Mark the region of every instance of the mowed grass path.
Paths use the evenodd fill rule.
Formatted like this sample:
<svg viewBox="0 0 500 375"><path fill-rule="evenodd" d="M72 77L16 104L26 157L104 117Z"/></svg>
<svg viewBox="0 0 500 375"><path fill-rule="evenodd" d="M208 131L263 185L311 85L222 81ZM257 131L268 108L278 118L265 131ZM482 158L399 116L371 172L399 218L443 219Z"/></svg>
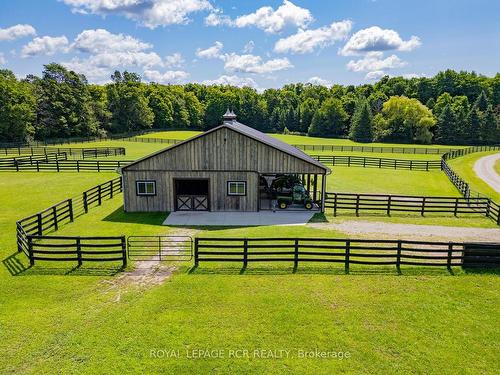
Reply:
<svg viewBox="0 0 500 375"><path fill-rule="evenodd" d="M381 374L434 373L495 373L500 364L497 350L500 337L500 299L498 277L495 273L467 273L455 268L453 276L444 269L418 269L403 267L403 274L398 276L394 268L365 268L353 266L350 275L344 275L342 266L300 265L297 274L292 273L291 265L252 265L241 275L239 265L211 265L202 263L195 272L189 274L190 265L182 265L167 282L158 286L115 285L117 278L91 264L68 274L73 264L40 262L33 268L13 277L4 266L0 270L0 351L0 374L105 373L109 374L158 373L190 374L195 373L267 373L286 374L377 373ZM3 173L0 188L1 221L0 256L4 259L15 252L14 225L15 220L111 177L104 174L34 173ZM166 214L123 214L120 195L59 230L60 235L173 234L179 229L160 226ZM335 232L295 227L215 228L201 232L205 236L313 236L326 237L342 235ZM298 351L349 351L350 359L298 358ZM191 359L186 350L222 350L224 358ZM274 359L256 357L255 350L287 350L290 356ZM179 350L179 358L154 358L158 350ZM230 349L247 349L250 358L229 358ZM26 266L24 254L15 258Z"/></svg>

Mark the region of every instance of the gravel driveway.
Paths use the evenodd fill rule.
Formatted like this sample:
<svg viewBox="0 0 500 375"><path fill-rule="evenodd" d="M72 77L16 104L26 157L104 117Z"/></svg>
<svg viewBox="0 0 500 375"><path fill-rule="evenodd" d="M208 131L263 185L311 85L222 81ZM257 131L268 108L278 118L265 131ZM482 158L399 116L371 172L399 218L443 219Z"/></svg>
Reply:
<svg viewBox="0 0 500 375"><path fill-rule="evenodd" d="M500 152L495 154L486 156L481 158L475 162L473 169L477 176L481 178L485 182L492 188L496 191L500 193L500 175L495 171L494 166L496 161L500 159Z"/></svg>

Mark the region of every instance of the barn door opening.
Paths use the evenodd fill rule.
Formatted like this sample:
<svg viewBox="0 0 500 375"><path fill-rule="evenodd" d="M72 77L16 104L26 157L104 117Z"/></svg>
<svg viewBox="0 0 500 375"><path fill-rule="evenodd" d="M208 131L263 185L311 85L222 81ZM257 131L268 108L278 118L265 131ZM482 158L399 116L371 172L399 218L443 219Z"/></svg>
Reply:
<svg viewBox="0 0 500 375"><path fill-rule="evenodd" d="M174 179L175 189L175 211L209 211L209 179Z"/></svg>

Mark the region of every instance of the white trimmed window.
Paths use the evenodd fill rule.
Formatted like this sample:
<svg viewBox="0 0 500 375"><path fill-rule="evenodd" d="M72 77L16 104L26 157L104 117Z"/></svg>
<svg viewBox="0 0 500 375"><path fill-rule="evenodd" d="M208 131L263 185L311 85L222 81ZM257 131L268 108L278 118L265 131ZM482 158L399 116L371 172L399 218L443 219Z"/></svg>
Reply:
<svg viewBox="0 0 500 375"><path fill-rule="evenodd" d="M246 194L246 181L228 181L228 195L233 196L245 196Z"/></svg>
<svg viewBox="0 0 500 375"><path fill-rule="evenodd" d="M138 196L151 196L156 195L156 181L136 181L136 192Z"/></svg>

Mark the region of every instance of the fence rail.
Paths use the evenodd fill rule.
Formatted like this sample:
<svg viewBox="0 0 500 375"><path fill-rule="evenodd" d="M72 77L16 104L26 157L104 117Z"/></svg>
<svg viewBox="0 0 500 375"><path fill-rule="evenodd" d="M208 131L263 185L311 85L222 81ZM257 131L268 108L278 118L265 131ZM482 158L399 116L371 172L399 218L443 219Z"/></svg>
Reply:
<svg viewBox="0 0 500 375"><path fill-rule="evenodd" d="M419 147L401 147L379 146L365 146L343 145L333 145L325 144L321 145L315 144L294 144L293 146L305 151L330 151L353 152L389 153L408 154L413 154L438 155L458 149L455 148L441 148Z"/></svg>
<svg viewBox="0 0 500 375"><path fill-rule="evenodd" d="M56 236L45 236L31 235L27 237L28 248L27 251L30 264L34 265L36 261L76 261L80 267L85 262L106 262L121 261L124 268L127 264L126 247L125 236L115 237L78 237Z"/></svg>
<svg viewBox="0 0 500 375"><path fill-rule="evenodd" d="M29 257L29 236L43 236L50 232L57 231L61 225L71 222L77 217L88 212L90 208L101 205L104 200L113 198L117 194L122 192L122 178L118 177L85 191L81 194L75 197L64 200L46 209L17 221L16 226L17 247L19 252L23 252Z"/></svg>
<svg viewBox="0 0 500 375"><path fill-rule="evenodd" d="M88 148L74 147L76 148L68 147L38 146L20 146L18 147L12 147L0 148L0 155L10 156L11 155L43 155L57 153L64 153L72 157L79 157L83 158L94 157L100 157L125 155L126 151L124 147L98 147Z"/></svg>
<svg viewBox="0 0 500 375"><path fill-rule="evenodd" d="M194 254L195 266L202 262L234 262L241 263L245 269L249 263L260 262L291 262L296 269L301 262L316 262L342 263L347 272L352 264L361 265L395 265L399 271L401 265L418 266L444 266L448 267L464 265L464 248L472 249L477 248L488 248L487 254L489 258L482 263L500 264L500 244L490 243L468 243L392 240L344 239L318 238L195 238Z"/></svg>
<svg viewBox="0 0 500 375"><path fill-rule="evenodd" d="M500 225L500 206L490 199L481 197L475 198L451 197L413 196L395 195L365 194L326 192L325 207L333 209L334 217L341 211L349 211L354 212L358 217L360 212L374 212L381 211L389 216L394 212L405 212L416 213L422 216L429 213L450 213L456 216L459 214L476 214L485 216L492 219L498 225Z"/></svg>
<svg viewBox="0 0 500 375"><path fill-rule="evenodd" d="M396 159L380 158L356 156L321 155L310 155L314 158L324 164L346 166L358 166L368 168L386 168L395 169L418 170L426 171L433 170L441 170L441 161L437 160L408 160Z"/></svg>
<svg viewBox="0 0 500 375"><path fill-rule="evenodd" d="M0 171L15 171L19 172L26 171L34 171L38 172L51 171L61 172L70 171L82 172L87 171L101 172L108 171L115 171L120 168L133 162L132 161L126 160L51 160L47 161L33 159L30 164L29 158L22 162L13 159L3 160L0 159Z"/></svg>

